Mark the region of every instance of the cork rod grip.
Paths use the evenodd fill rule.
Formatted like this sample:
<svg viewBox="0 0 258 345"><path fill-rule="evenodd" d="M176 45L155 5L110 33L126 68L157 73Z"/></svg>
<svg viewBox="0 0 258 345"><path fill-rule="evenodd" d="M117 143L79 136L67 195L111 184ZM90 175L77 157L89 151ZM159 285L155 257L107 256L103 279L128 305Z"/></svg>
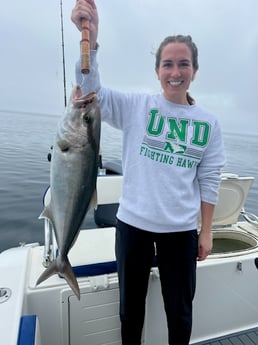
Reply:
<svg viewBox="0 0 258 345"><path fill-rule="evenodd" d="M81 20L82 26L81 37L81 72L84 74L86 74L90 72L90 31L89 27L90 23L89 20L82 18Z"/></svg>

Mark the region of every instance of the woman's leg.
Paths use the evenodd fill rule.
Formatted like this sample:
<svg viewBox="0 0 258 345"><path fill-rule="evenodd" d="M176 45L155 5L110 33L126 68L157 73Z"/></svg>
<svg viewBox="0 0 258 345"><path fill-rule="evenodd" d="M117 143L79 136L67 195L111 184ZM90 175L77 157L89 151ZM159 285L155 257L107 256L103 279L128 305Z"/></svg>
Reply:
<svg viewBox="0 0 258 345"><path fill-rule="evenodd" d="M116 235L116 255L118 271L120 294L120 313L121 325L122 345L140 345L145 314L145 303L148 285L150 270L154 253L154 247L152 235L151 233L135 228L118 220Z"/></svg>
<svg viewBox="0 0 258 345"><path fill-rule="evenodd" d="M196 230L176 233L158 234L156 243L157 249L157 258L160 276L162 291L167 319L169 338L169 345L188 345L190 340L192 325L192 302L194 297L196 284L196 263L198 247L198 236Z"/></svg>

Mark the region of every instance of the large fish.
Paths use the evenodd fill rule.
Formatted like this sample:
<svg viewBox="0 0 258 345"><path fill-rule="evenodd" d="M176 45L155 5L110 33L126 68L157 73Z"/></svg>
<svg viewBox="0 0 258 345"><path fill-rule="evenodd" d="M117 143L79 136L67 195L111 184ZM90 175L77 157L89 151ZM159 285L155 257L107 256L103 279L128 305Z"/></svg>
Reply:
<svg viewBox="0 0 258 345"><path fill-rule="evenodd" d="M48 218L53 226L58 247L59 253L57 257L41 275L37 281L37 285L56 273L64 277L79 300L80 298L80 292L78 284L67 256L69 251L76 239L79 233L81 224L88 209L96 203L96 180L97 176L100 133L100 112L95 92L83 95L80 86L76 86L73 90L70 101L64 116L59 123L56 138L53 148L50 173L51 200L42 213L39 218Z"/></svg>

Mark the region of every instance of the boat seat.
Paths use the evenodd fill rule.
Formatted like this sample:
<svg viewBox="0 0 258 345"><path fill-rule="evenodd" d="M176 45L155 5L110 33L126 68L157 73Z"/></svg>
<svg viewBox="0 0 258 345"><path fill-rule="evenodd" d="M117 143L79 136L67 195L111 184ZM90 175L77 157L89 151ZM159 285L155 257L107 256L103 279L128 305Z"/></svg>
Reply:
<svg viewBox="0 0 258 345"><path fill-rule="evenodd" d="M18 339L17 345L41 345L40 337L38 320L36 315L25 315L21 317L20 324Z"/></svg>
<svg viewBox="0 0 258 345"><path fill-rule="evenodd" d="M73 271L76 277L86 277L102 275L107 274L116 273L117 271L117 265L116 261L110 261L106 262L103 262L87 264L84 265L72 266ZM153 258L153 262L152 267L157 267L157 260L156 256L154 257Z"/></svg>
<svg viewBox="0 0 258 345"><path fill-rule="evenodd" d="M74 245L69 252L68 257L75 275L77 277L95 276L107 274L116 273L117 269L115 254L115 228L112 227L108 228L100 228L85 230L80 231L79 235Z"/></svg>
<svg viewBox="0 0 258 345"><path fill-rule="evenodd" d="M99 176L97 180L97 206L94 211L94 220L96 224L100 227L104 227L115 226L116 222L116 216L119 204L119 199L122 193L122 183L123 179L122 175L105 175L103 176Z"/></svg>
<svg viewBox="0 0 258 345"><path fill-rule="evenodd" d="M84 230L80 232L77 240L74 245L71 249L68 256L74 272L77 277L96 276L113 273L117 273L117 267L115 255L115 227L110 227L108 228L99 228L87 230ZM157 266L157 260L155 256L153 259L153 267Z"/></svg>
<svg viewBox="0 0 258 345"><path fill-rule="evenodd" d="M107 262L104 262L88 264L83 265L75 266L72 267L74 273L76 277L94 276L101 275L115 273L117 272L117 266L116 261L111 261Z"/></svg>

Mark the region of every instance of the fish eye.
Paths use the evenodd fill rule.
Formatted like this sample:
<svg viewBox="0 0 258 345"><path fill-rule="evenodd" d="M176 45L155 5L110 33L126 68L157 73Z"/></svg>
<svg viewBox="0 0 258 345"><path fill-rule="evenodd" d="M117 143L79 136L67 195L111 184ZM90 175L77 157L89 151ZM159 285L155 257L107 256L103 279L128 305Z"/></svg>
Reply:
<svg viewBox="0 0 258 345"><path fill-rule="evenodd" d="M84 114L83 117L83 121L87 124L91 122L91 116L90 118L89 114Z"/></svg>

